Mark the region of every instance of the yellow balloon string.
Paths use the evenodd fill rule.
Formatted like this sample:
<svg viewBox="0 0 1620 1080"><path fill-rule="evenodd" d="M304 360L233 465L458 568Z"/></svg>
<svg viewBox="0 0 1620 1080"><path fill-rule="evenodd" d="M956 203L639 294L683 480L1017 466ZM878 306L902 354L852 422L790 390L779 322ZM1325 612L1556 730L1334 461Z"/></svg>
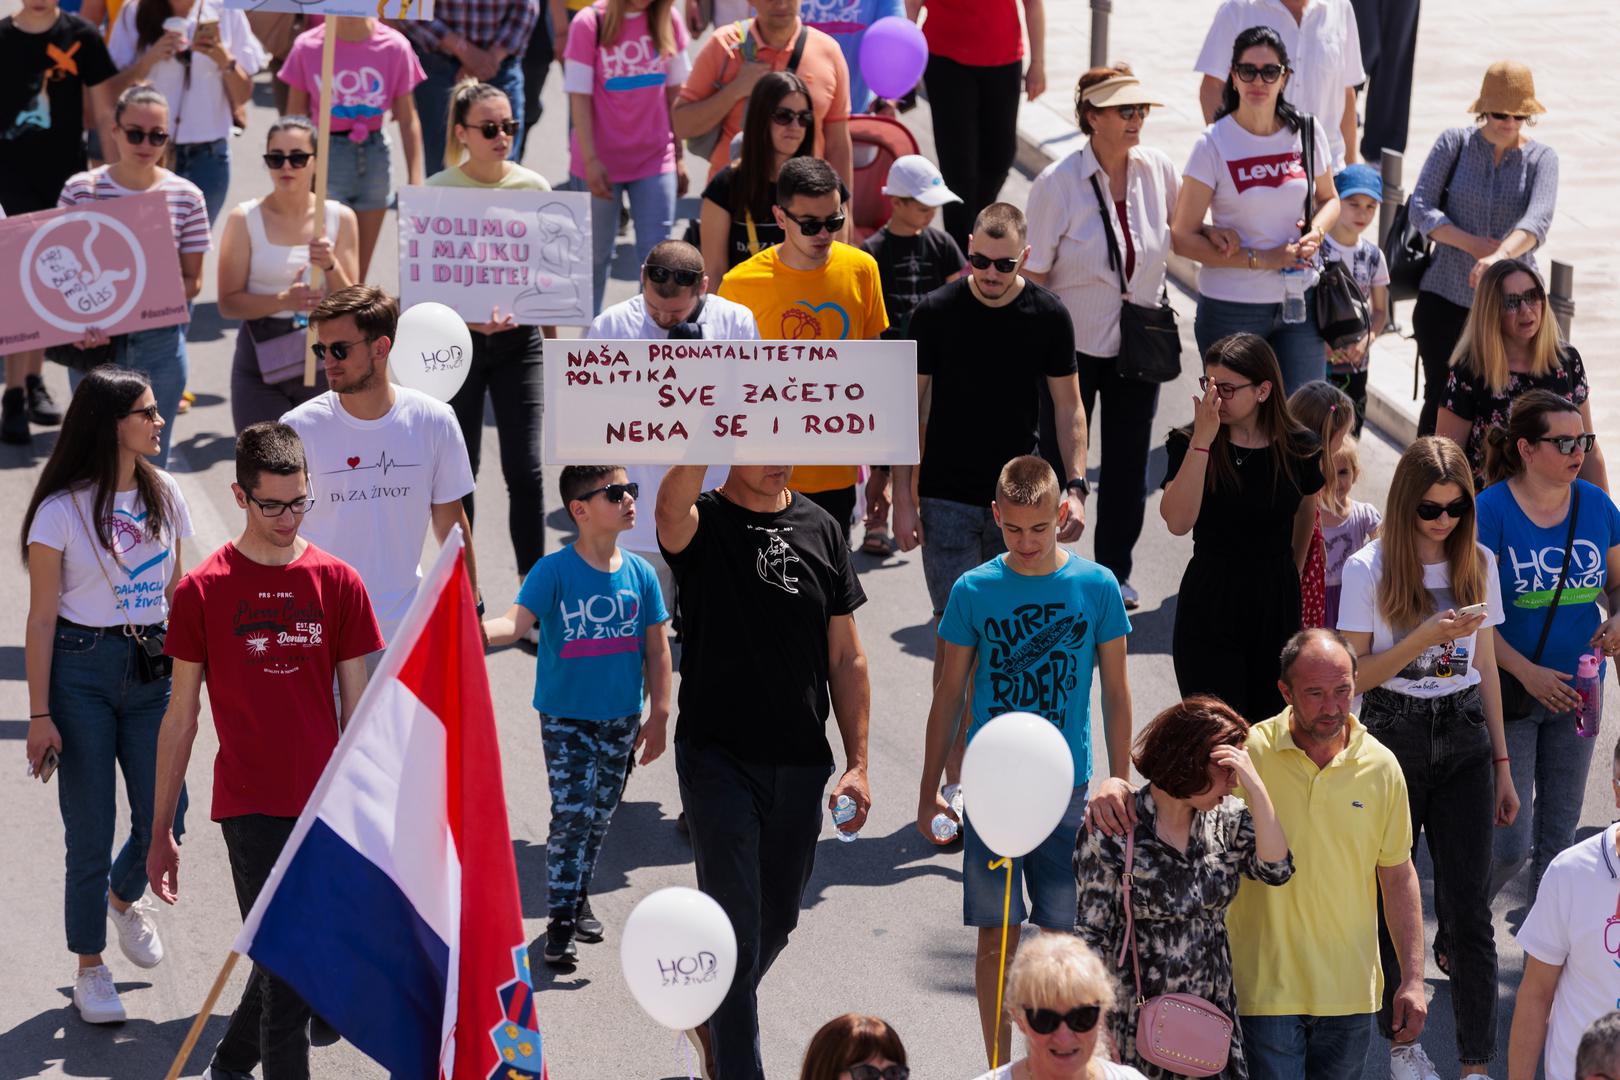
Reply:
<svg viewBox="0 0 1620 1080"><path fill-rule="evenodd" d="M1006 871L1006 885L1004 897L1004 907L995 1014L991 1073L994 1074L999 1065L999 1034L1002 1012L1010 912L1010 899L1012 884L1012 859L1004 857L990 862L987 867L991 870L1005 867Z"/></svg>

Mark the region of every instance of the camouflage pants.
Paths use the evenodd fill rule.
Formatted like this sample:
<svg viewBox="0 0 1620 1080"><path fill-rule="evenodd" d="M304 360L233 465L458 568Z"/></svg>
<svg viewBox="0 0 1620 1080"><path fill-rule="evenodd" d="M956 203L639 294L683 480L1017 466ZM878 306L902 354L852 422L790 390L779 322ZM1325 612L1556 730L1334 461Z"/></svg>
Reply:
<svg viewBox="0 0 1620 1080"><path fill-rule="evenodd" d="M547 843L548 908L554 917L571 918L587 891L600 847L623 791L632 749L640 727L640 714L605 721L562 718L540 714L541 730L551 798L551 817Z"/></svg>

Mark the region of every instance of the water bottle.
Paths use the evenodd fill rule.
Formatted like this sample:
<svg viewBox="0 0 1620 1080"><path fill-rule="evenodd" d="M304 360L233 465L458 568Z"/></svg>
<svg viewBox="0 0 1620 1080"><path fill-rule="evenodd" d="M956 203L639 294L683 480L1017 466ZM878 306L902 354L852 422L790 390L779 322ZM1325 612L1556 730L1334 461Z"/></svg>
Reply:
<svg viewBox="0 0 1620 1080"><path fill-rule="evenodd" d="M957 822L948 815L941 811L932 820L932 833L935 839L943 844L948 843L956 838L959 830Z"/></svg>
<svg viewBox="0 0 1620 1080"><path fill-rule="evenodd" d="M1581 656L1578 662L1573 688L1582 700L1576 711L1576 735L1588 738L1595 738L1599 728L1601 712L1601 654L1595 653Z"/></svg>
<svg viewBox="0 0 1620 1080"><path fill-rule="evenodd" d="M1287 324L1297 324L1304 323L1307 317L1305 298L1306 288L1304 271L1296 267L1281 271L1284 290L1282 321Z"/></svg>
<svg viewBox="0 0 1620 1080"><path fill-rule="evenodd" d="M840 841L845 843L854 842L857 838L859 832L847 832L842 828L843 824L852 820L856 813L856 806L852 798L847 795L840 795L835 803L832 815L832 820L835 827L835 834Z"/></svg>

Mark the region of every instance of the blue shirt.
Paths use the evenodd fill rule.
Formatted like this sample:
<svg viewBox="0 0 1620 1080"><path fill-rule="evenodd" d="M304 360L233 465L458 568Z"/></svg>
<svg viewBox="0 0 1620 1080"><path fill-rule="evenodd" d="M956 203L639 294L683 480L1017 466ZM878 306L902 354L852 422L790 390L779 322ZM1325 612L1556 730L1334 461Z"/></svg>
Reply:
<svg viewBox="0 0 1620 1080"><path fill-rule="evenodd" d="M1090 693L1098 645L1127 635L1131 629L1115 574L1098 564L1070 553L1066 562L1050 575L1022 575L1009 568L1001 555L962 575L953 587L937 633L949 643L978 649L969 740L986 721L1008 712L1030 712L1044 717L1061 730L1071 750L1076 787L1087 783L1091 777Z"/></svg>
<svg viewBox="0 0 1620 1080"><path fill-rule="evenodd" d="M1514 648L1529 660L1534 654L1560 574L1569 517L1545 529L1527 519L1505 481L1486 488L1477 498L1478 539L1495 552L1506 619L1498 630ZM1620 510L1600 488L1577 478L1580 499L1569 572L1539 665L1573 675L1579 656L1590 652L1589 640L1602 620L1596 601L1606 589L1608 549L1620 542Z"/></svg>
<svg viewBox="0 0 1620 1080"><path fill-rule="evenodd" d="M866 29L880 18L894 16L905 18L904 0L801 0L801 18L804 23L829 35L837 42L845 57L849 73L850 113L862 113L868 110L874 95L865 83L860 64L859 53Z"/></svg>
<svg viewBox="0 0 1620 1080"><path fill-rule="evenodd" d="M623 550L620 568L610 574L591 567L571 545L539 560L527 575L514 602L536 615L539 633L534 707L544 715L590 720L604 720L641 714L643 702L643 665L647 629L668 619L656 573L644 558Z"/></svg>

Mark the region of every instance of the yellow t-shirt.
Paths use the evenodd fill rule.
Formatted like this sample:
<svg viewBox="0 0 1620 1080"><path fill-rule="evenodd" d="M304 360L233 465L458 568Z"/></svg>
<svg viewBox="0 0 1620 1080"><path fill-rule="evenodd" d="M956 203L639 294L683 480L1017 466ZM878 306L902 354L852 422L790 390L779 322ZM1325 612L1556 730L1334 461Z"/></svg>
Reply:
<svg viewBox="0 0 1620 1080"><path fill-rule="evenodd" d="M826 265L807 272L789 267L777 256L781 245L773 245L731 269L720 284L718 295L751 309L763 340L876 340L888 326L878 266L873 257L857 247L834 242ZM855 466L796 466L789 487L808 494L841 489L856 484L857 472Z"/></svg>
<svg viewBox="0 0 1620 1080"><path fill-rule="evenodd" d="M1396 757L1351 717L1349 746L1320 770L1296 744L1289 729L1290 709L1251 727L1246 748L1269 794L1295 862L1296 874L1280 887L1243 879L1227 919L1236 996L1243 1014L1328 1016L1373 1013L1379 1008L1382 990L1377 917L1379 901L1375 867L1397 866L1411 857L1413 838L1406 783Z"/></svg>
<svg viewBox="0 0 1620 1080"><path fill-rule="evenodd" d="M439 187L551 191L551 187L544 177L522 166L513 164L498 182L491 184L478 181L468 175L461 167L447 168L427 178L426 185Z"/></svg>

